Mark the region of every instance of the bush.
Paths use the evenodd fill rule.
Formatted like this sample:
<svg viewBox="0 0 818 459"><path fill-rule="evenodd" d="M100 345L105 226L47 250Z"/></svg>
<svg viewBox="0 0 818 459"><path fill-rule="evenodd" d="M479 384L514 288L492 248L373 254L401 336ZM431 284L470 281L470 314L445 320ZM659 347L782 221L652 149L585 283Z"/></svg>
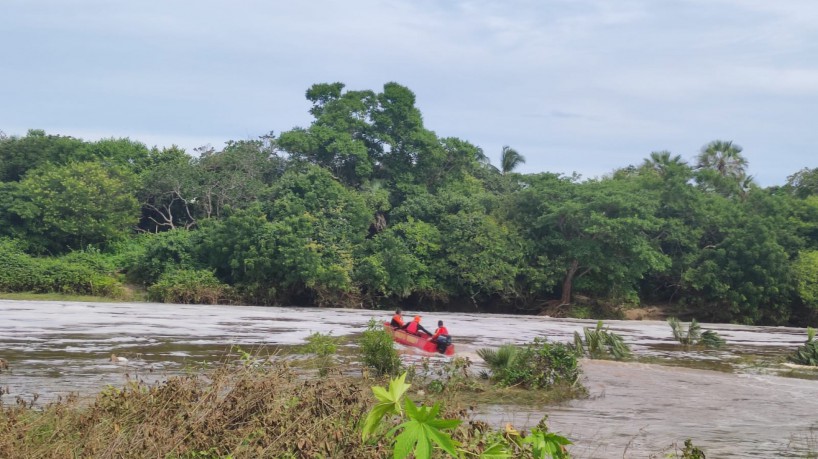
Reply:
<svg viewBox="0 0 818 459"><path fill-rule="evenodd" d="M142 235L139 240L143 249L131 248L134 254L130 259L126 260L129 264L125 266L129 278L136 282L142 283L146 285L157 283L162 275L167 272L177 270L188 270L197 268L193 254L193 247L192 232L185 230L173 230L160 233Z"/></svg>
<svg viewBox="0 0 818 459"><path fill-rule="evenodd" d="M229 287L221 283L212 272L205 270L179 269L162 274L157 283L148 288L148 296L150 300L155 301L169 303L196 304L216 304L225 300L229 293Z"/></svg>
<svg viewBox="0 0 818 459"><path fill-rule="evenodd" d="M489 363L492 368L492 379L502 386L517 386L529 389L548 389L557 385L565 385L572 386L578 383L580 374L575 350L572 346L561 343L551 343L544 339L538 338L532 342L514 351L503 351L496 354L508 354L508 358L503 358L501 362ZM487 352L480 352L485 360Z"/></svg>
<svg viewBox="0 0 818 459"><path fill-rule="evenodd" d="M810 327L809 326L807 340L805 344L796 349L792 355L787 358L792 362L801 365L818 366L818 343L815 339L816 330Z"/></svg>
<svg viewBox="0 0 818 459"><path fill-rule="evenodd" d="M483 359L488 366L488 371L481 372L481 377L488 379L492 375L499 375L508 370L513 362L519 350L518 346L511 344L502 344L499 349L487 348L482 348L477 351L477 355Z"/></svg>
<svg viewBox="0 0 818 459"><path fill-rule="evenodd" d="M676 317L670 317L667 322L671 328L674 338L681 344L688 346L694 346L698 345L710 348L720 348L725 344L725 340L715 331L706 331L702 332L701 327L695 319L692 319L686 332L682 329L682 325Z"/></svg>
<svg viewBox="0 0 818 459"><path fill-rule="evenodd" d="M392 337L384 330L382 325L374 319L370 319L367 328L363 333L359 341L359 345L362 363L375 371L377 375L396 375L401 368L401 363L399 355L397 351L394 347Z"/></svg>
<svg viewBox="0 0 818 459"><path fill-rule="evenodd" d="M54 292L68 294L105 296L118 298L124 296L124 290L113 274L113 267L100 252L93 249L75 252L59 258L37 258L24 253L16 242L3 238L0 242L0 257L3 261L3 269L0 269L0 291L46 293Z"/></svg>
<svg viewBox="0 0 818 459"><path fill-rule="evenodd" d="M12 292L27 291L31 290L32 281L34 280L36 268L33 258L24 253L18 241L4 238L0 238L0 258L3 262L2 270L0 268L0 291Z"/></svg>
<svg viewBox="0 0 818 459"><path fill-rule="evenodd" d="M598 321L595 330L588 327L584 328L584 341L577 331L574 334L574 345L579 356L584 355L587 349L588 356L593 359L599 359L612 358L616 360L621 360L630 356L630 348L624 341L621 336L613 332L609 332L607 328L603 328L603 321Z"/></svg>
<svg viewBox="0 0 818 459"><path fill-rule="evenodd" d="M726 342L716 331L707 330L702 333L699 343L700 344L708 348L718 349L722 347Z"/></svg>
<svg viewBox="0 0 818 459"><path fill-rule="evenodd" d="M338 339L331 336L331 334L324 334L316 332L307 337L306 351L316 355L319 372L319 376L326 376L333 362L332 356L336 353L337 349Z"/></svg>

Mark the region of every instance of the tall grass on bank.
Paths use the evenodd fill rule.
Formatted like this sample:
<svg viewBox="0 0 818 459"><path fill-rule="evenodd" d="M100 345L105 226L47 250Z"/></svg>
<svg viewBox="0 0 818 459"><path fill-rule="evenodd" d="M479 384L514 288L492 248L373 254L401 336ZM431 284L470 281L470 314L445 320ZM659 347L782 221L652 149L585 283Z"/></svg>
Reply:
<svg viewBox="0 0 818 459"><path fill-rule="evenodd" d="M180 376L157 385L134 382L121 389L110 388L100 393L91 404L82 404L73 399L57 402L40 410L32 409L24 403L0 407L0 457L52 458L79 457L111 458L118 457L182 458L205 457L253 457L266 458L309 457L348 457L365 458L386 457L386 451L379 444L363 444L358 427L370 404L369 388L362 381L333 374L327 378L303 380L281 363L261 367L236 365L224 366L205 376Z"/></svg>
<svg viewBox="0 0 818 459"><path fill-rule="evenodd" d="M150 385L135 380L123 388L106 388L89 403L69 397L39 409L20 399L15 405L0 405L0 457L51 458L80 457L109 458L280 458L351 457L363 459L392 457L391 436L385 433L401 422L396 419L387 423L374 438L363 438L361 434L367 414L374 406L371 386L384 384L386 380L349 377L332 368L326 377L308 377L295 371L284 361L259 360L240 350L242 357L237 363L222 365L209 373L174 377L164 382ZM434 400L424 400L431 404L440 403L440 419L455 418L463 421L451 434L453 440L476 458L503 435L483 422L470 420L468 413L450 395ZM459 372L464 369L456 366L451 370Z"/></svg>

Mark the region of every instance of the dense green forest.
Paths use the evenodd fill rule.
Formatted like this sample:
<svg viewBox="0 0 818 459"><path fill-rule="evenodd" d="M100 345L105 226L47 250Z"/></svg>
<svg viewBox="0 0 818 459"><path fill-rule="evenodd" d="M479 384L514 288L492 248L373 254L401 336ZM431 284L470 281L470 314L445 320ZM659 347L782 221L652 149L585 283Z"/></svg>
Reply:
<svg viewBox="0 0 818 459"><path fill-rule="evenodd" d="M220 150L201 148L193 156L176 147L157 149L129 139L107 139L93 142L31 130L24 136L0 137L0 291L55 291L120 296L127 284L145 285L152 299L169 302L222 302L362 307L452 308L501 312L537 311L574 304L578 297L612 305L671 304L704 320L757 324L814 323L818 313L818 168L794 170L786 185L762 188L754 184L740 146L719 139L705 144L698 156L687 160L666 151L650 153L641 164L627 165L602 178L588 179L551 173L521 174L514 171L524 157L511 148L503 148L500 168L491 164L483 150L463 139L439 136L425 126L411 90L390 82L380 92L346 90L342 83L316 84L307 91L313 123L253 140L230 141Z"/></svg>

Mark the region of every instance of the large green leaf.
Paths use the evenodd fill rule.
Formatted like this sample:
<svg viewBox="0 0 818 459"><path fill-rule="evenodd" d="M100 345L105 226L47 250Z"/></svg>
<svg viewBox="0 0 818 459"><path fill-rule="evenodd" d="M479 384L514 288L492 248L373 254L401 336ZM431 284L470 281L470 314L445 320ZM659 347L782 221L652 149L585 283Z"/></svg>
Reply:
<svg viewBox="0 0 818 459"><path fill-rule="evenodd" d="M397 437L393 458L398 459L405 459L411 451L416 459L430 459L433 443L454 457L458 457L457 449L458 443L452 440L451 436L441 430L457 427L461 422L460 420L442 420L437 418L440 408L439 404L429 407L417 406L410 400L406 398L405 405L406 414L409 420L396 427L391 433L402 430Z"/></svg>
<svg viewBox="0 0 818 459"><path fill-rule="evenodd" d="M405 382L406 373L391 380L388 391L381 387L377 386L371 387L375 396L379 401L368 414L363 427L362 436L364 440L375 431L382 418L388 414L401 414L401 409L400 400L411 385Z"/></svg>
<svg viewBox="0 0 818 459"><path fill-rule="evenodd" d="M498 443L493 444L487 448L480 454L479 459L507 459L512 457L506 446L502 443L498 442Z"/></svg>

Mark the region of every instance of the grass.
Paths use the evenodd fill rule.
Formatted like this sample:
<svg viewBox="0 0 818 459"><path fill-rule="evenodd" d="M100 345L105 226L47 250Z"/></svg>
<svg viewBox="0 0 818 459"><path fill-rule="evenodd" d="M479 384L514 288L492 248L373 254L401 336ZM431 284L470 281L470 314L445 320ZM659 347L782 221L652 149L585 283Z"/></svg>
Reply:
<svg viewBox="0 0 818 459"><path fill-rule="evenodd" d="M50 458L55 457L85 457L106 458L129 457L158 457L179 459L236 457L281 458L330 457L380 458L392 456L384 437L364 441L361 436L362 423L374 401L371 386L384 386L388 379L352 376L330 368L327 377L314 377L316 372L293 368L288 361L275 355L264 358L237 349L240 359L217 365L214 369L170 378L154 385L135 380L121 388L107 387L90 400L79 401L76 397L68 397L39 409L23 399L14 404L0 404L0 457ZM470 375L466 359L454 364L427 367L431 373L417 374L412 383L412 399L428 404L443 402L442 418L465 418L469 410L462 407L479 403L547 403L576 395L558 391L534 391L511 388L496 388ZM487 445L483 435L493 435L486 424L480 431L473 423L465 423L452 434L456 440L469 445ZM443 391L432 395L430 388L432 382L443 380ZM382 435L394 426L384 425Z"/></svg>
<svg viewBox="0 0 818 459"><path fill-rule="evenodd" d="M38 301L66 301L89 302L123 302L144 301L144 298L124 298L120 299L107 297L86 295L80 295L56 293L42 293L20 292L11 293L7 292L0 292L0 299L11 300Z"/></svg>
<svg viewBox="0 0 818 459"><path fill-rule="evenodd" d="M147 292L144 288L137 286L128 284L124 286L124 295L118 298L112 297L89 295L81 295L56 292L39 293L29 292L4 292L0 291L0 299L11 300L34 301L65 301L88 302L100 302L104 303L119 302L148 302Z"/></svg>

